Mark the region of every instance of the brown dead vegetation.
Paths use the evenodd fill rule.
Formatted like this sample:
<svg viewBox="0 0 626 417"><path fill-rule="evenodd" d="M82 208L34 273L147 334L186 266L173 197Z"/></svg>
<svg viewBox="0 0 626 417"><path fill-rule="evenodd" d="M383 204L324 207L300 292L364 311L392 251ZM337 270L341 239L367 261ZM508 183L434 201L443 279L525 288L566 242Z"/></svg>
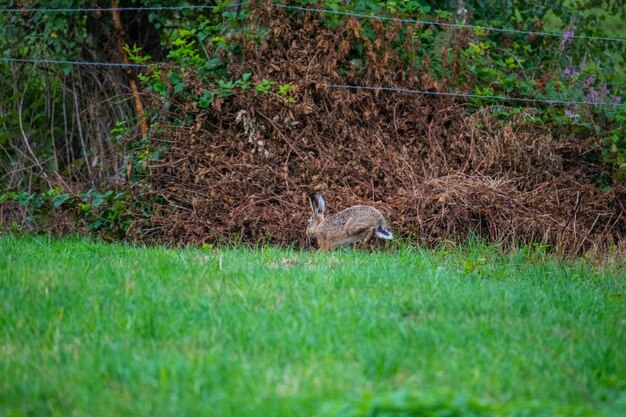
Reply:
<svg viewBox="0 0 626 417"><path fill-rule="evenodd" d="M498 242L543 242L571 254L623 244L626 235L625 188L619 185L606 193L592 184L602 167L586 162L584 156L597 150L595 138L555 137L547 129L525 122L532 108L505 122L496 121L490 107L471 114L463 100L447 97L392 92L356 90L322 87L324 83L406 87L435 91L445 90L445 81L435 81L421 68L408 69L388 46L400 27L374 24L380 41L366 43L367 57L362 74L351 63L351 44L360 39L359 22L351 19L339 30L328 30L315 15L286 16L274 8L271 17L263 7L252 17L270 28L262 44L240 37L241 58L229 66L236 76L252 71L254 85L265 79L292 85L295 104L276 94L255 94L253 90L237 91L234 96L214 102L210 109L200 110L194 102L176 103L182 118L195 118L184 127L164 127L153 143L167 150L161 160L153 163L141 198L162 202L152 218L135 222L130 233L135 239L188 243L214 242L239 238L245 241L303 245L309 207L306 196L311 192L325 192L330 213L354 204L369 203L384 211L396 236L410 236L419 243L431 245L445 239L462 240L473 234ZM199 93L212 86L203 85L192 72L186 74L185 83ZM163 120L171 119L171 112L155 97L147 97L150 106L159 109ZM457 31L450 43L462 47L464 33Z"/></svg>

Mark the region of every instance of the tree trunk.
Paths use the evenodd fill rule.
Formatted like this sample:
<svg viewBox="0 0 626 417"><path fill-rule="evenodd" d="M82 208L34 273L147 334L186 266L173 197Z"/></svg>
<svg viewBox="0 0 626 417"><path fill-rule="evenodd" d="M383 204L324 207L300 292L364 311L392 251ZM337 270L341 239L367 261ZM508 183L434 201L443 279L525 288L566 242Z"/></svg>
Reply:
<svg viewBox="0 0 626 417"><path fill-rule="evenodd" d="M131 67L124 67L132 94L136 113L138 117L140 130L142 137L147 137L149 129L148 122L144 115L145 111L144 105L140 93L136 76ZM119 4L117 0L112 0L112 14L117 34L117 39L119 52L122 59L122 63L127 64L129 63L128 55L124 49L126 42L126 36L122 22L120 10L118 10Z"/></svg>

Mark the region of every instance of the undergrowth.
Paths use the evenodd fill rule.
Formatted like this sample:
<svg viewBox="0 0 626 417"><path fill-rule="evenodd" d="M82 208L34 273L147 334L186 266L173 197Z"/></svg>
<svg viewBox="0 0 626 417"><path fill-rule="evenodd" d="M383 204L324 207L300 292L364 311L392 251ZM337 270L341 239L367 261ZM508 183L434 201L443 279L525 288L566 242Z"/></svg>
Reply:
<svg viewBox="0 0 626 417"><path fill-rule="evenodd" d="M432 246L441 240L463 241L471 230L496 243L546 244L574 255L624 246L626 231L624 212L626 161L624 42L583 38L579 36L620 37L626 24L624 7L610 0L537 3L516 0L503 5L485 1L351 1L325 0L214 2L214 8L162 8L159 0L132 0L137 7L123 10L121 31L114 26L114 14L107 11L50 12L36 9L41 1L33 1L20 12L0 16L0 43L10 59L86 60L115 64L127 60L143 67L124 70L114 66L0 62L0 125L0 229L13 231L82 232L111 239L147 242L213 243L234 235L249 243L266 241L286 245L301 243L309 192L325 191L339 209L359 202L378 206L395 229ZM378 86L429 93L425 94L374 90ZM561 33L557 36L531 35L528 31ZM80 1L66 0L58 5L79 6ZM494 95L526 100L493 99ZM127 91L137 91L131 103Z"/></svg>

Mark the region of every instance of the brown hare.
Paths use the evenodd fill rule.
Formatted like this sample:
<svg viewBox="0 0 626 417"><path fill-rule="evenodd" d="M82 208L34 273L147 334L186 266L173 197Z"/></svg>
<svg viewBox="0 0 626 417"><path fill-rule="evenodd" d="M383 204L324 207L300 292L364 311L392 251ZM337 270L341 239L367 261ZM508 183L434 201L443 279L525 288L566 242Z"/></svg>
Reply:
<svg viewBox="0 0 626 417"><path fill-rule="evenodd" d="M374 237L390 241L394 237L387 227L386 221L380 211L371 206L361 205L352 206L328 217L324 217L325 203L322 195L309 196L312 213L308 223L306 234L308 238L316 237L320 250L329 250L354 243L362 240L366 244Z"/></svg>

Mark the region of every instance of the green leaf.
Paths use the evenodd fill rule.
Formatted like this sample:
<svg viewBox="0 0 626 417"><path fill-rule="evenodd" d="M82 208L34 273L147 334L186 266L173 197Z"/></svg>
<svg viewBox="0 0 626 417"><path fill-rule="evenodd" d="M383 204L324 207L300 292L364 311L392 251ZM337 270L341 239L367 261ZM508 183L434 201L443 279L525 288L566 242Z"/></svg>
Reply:
<svg viewBox="0 0 626 417"><path fill-rule="evenodd" d="M71 199L71 195L69 194L58 194L53 200L53 206L55 209L59 209L65 202Z"/></svg>
<svg viewBox="0 0 626 417"><path fill-rule="evenodd" d="M201 108L208 108L210 104L214 101L214 96L212 92L208 90L206 90L203 95L199 98L198 102L198 106Z"/></svg>

